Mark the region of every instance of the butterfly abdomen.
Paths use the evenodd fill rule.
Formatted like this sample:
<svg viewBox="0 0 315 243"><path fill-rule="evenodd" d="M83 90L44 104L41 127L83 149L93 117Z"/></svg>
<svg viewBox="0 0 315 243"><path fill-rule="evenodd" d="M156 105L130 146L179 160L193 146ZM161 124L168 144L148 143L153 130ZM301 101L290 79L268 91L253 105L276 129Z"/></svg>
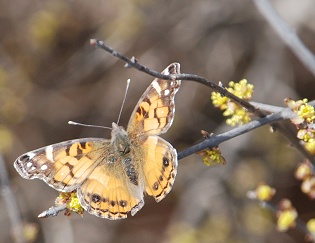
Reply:
<svg viewBox="0 0 315 243"><path fill-rule="evenodd" d="M135 165L131 158L130 157L126 157L128 158L123 159L123 166L125 171L128 178L131 183L137 186L139 184L138 181L138 175L136 171Z"/></svg>

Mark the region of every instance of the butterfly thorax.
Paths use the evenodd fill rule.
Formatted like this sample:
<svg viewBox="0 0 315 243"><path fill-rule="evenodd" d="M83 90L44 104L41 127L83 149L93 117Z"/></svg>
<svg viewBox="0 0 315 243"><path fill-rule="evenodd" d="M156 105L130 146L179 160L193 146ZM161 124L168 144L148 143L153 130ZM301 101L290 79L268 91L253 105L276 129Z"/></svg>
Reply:
<svg viewBox="0 0 315 243"><path fill-rule="evenodd" d="M113 122L112 124L111 141L112 144L118 153L122 155L126 155L126 154L130 153L130 143L128 140L128 135L126 131L125 131L123 127L119 126L115 123Z"/></svg>
<svg viewBox="0 0 315 243"><path fill-rule="evenodd" d="M112 130L111 137L112 135L111 142L112 144L115 149L120 155L122 159L122 164L126 175L131 183L135 185L138 185L138 174L134 162L136 162L131 159L130 148L130 143L128 135L124 128L114 123L112 123Z"/></svg>

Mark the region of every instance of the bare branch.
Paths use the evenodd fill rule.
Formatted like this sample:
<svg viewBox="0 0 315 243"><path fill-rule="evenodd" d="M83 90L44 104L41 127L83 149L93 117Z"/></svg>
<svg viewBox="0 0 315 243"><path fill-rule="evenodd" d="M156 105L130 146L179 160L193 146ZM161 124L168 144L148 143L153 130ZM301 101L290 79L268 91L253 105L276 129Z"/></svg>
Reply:
<svg viewBox="0 0 315 243"><path fill-rule="evenodd" d="M53 216L53 217L58 215L61 211L63 211L67 209L67 204L65 204L67 203L63 204L59 206L55 206L51 207L47 210L46 210L40 214L39 213L38 218L46 218L52 216Z"/></svg>
<svg viewBox="0 0 315 243"><path fill-rule="evenodd" d="M252 113L260 117L264 117L266 115L261 111L257 109L247 101L240 98L229 92L222 86L218 85L203 77L193 74L179 74L165 75L158 72L150 69L140 64L134 57L130 59L108 46L102 41L94 39L91 39L90 42L91 45L102 49L108 52L114 56L126 62L128 67L133 67L142 72L144 72L154 77L167 80L188 80L195 81L199 83L203 84L209 87L232 100L248 110Z"/></svg>
<svg viewBox="0 0 315 243"><path fill-rule="evenodd" d="M178 154L178 159L182 159L199 151L201 151L210 147L215 147L224 142L255 129L256 129L267 124L269 124L282 120L292 118L296 116L296 114L292 112L290 108L285 108L280 111L280 112L272 114L258 120L252 121L242 126L233 129L227 132L218 135L214 135L210 137L204 141L189 148L179 153Z"/></svg>

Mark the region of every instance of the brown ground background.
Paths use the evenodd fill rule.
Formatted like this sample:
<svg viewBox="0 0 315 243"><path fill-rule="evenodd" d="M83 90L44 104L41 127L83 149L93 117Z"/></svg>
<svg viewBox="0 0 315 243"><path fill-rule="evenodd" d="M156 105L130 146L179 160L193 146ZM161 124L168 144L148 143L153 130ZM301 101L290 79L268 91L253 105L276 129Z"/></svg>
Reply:
<svg viewBox="0 0 315 243"><path fill-rule="evenodd" d="M255 85L254 101L281 106L285 97L315 99L314 78L291 52L249 0L199 0L195 1L183 0L152 0L64 1L56 0L28 1L22 0L8 1L0 0L0 144L3 152L10 181L23 221L36 224L40 232L35 242L151 242L172 242L176 243L205 242L302 242L304 236L300 231L292 230L285 234L275 231L275 215L261 208L246 198L246 192L254 188L259 182L265 181L277 189L276 202L285 197L291 199L303 221L315 216L313 202L300 192L299 183L293 176L293 169L302 158L280 135L269 133L268 126L224 143L220 147L227 162L226 166L206 167L196 154L180 161L178 174L173 190L162 202L156 204L152 198L146 197L146 205L136 216L120 221L110 221L85 214L83 218L75 215L70 218L62 216L37 220L38 214L52 205L58 193L39 180L29 181L21 178L13 168L13 162L22 153L57 142L82 137L109 137L109 131L67 125L67 120L107 126L117 119L125 88L125 81L130 77L132 81L120 124L125 127L136 102L153 78L134 69L125 69L122 62L101 50L89 46L89 38L98 38L127 56L136 56L142 64L156 70L162 70L170 63L176 61L181 63L182 72L199 74L215 82L221 81L225 84L245 78ZM180 151L203 140L200 134L201 129L218 134L231 128L226 126L220 112L213 108L209 99L211 90L197 83L185 81L176 97L176 113L174 125L164 137ZM297 32L308 48L315 51L315 4L312 0L299 1L271 1L279 13ZM5 201L0 197L0 242L13 242L10 234L11 226Z"/></svg>

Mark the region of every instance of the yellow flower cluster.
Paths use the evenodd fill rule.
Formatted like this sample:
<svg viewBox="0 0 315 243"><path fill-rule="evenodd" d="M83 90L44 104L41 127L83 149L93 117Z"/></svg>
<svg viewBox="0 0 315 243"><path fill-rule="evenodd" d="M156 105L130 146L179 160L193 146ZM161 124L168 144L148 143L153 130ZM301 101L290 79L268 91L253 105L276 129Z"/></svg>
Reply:
<svg viewBox="0 0 315 243"><path fill-rule="evenodd" d="M211 148L213 149L209 149L198 152L197 154L203 156L203 161L205 165L210 166L220 164L226 164L226 162L225 158L221 155L221 151L217 148Z"/></svg>
<svg viewBox="0 0 315 243"><path fill-rule="evenodd" d="M277 222L277 226L278 230L283 232L289 230L287 229L292 228L296 226L296 220L298 216L298 214L296 210L289 199L282 199L282 200L279 205L279 210L277 214L278 219Z"/></svg>
<svg viewBox="0 0 315 243"><path fill-rule="evenodd" d="M315 140L315 129L313 128L307 127L309 128L304 129L300 129L297 134L297 137L305 142L308 142L313 143Z"/></svg>
<svg viewBox="0 0 315 243"><path fill-rule="evenodd" d="M81 217L83 214L84 210L81 205L77 196L76 190L72 192L64 192L60 193L58 197L56 199L55 203L58 207L58 205L66 204L67 210L66 208L65 215L70 216L72 211L80 215Z"/></svg>
<svg viewBox="0 0 315 243"><path fill-rule="evenodd" d="M285 102L289 108L290 108L299 116L297 117L292 119L292 122L297 125L304 123L313 123L315 119L315 111L313 106L307 104L308 102L308 100L306 99L295 101L291 99L286 99Z"/></svg>
<svg viewBox="0 0 315 243"><path fill-rule="evenodd" d="M315 117L315 111L314 107L308 104L308 100L306 99L295 101L291 99L286 99L285 102L289 108L291 108L293 112L294 112L298 115L296 117L291 119L292 123L295 124L298 129L297 137L302 140L304 141L304 145L306 150L312 154L314 155L315 153L315 123L314 125Z"/></svg>
<svg viewBox="0 0 315 243"><path fill-rule="evenodd" d="M238 97L243 99L248 100L252 97L254 87L252 84L248 84L246 79L242 79L239 83L236 83L232 81L229 82L229 88L227 88L228 91L232 93Z"/></svg>
<svg viewBox="0 0 315 243"><path fill-rule="evenodd" d="M211 97L212 102L214 106L224 111L223 116L230 116L225 123L232 126L240 125L248 123L251 119L251 114L246 110L226 97L217 92L212 92ZM248 84L246 79L242 79L238 84L232 81L229 82L229 86L226 91L228 91L236 96L245 100L249 100L252 97L254 85Z"/></svg>
<svg viewBox="0 0 315 243"><path fill-rule="evenodd" d="M279 209L279 210L277 214L278 219L277 222L277 226L278 230L283 232L287 230L296 226L296 221L298 216L298 212L297 211L293 206L290 200L286 199L284 199L280 202ZM307 224L306 222L306 227L309 232L305 237L306 241L311 242L315 241L314 240L315 234L315 218L308 220Z"/></svg>
<svg viewBox="0 0 315 243"><path fill-rule="evenodd" d="M77 196L77 193L76 192L72 192L70 196L70 200L68 204L67 203L67 208L68 208L73 211L79 214L82 214L84 210L81 205Z"/></svg>
<svg viewBox="0 0 315 243"><path fill-rule="evenodd" d="M257 187L255 191L257 199L258 199L262 201L267 201L271 200L274 195L275 195L276 191L275 189L270 187L270 186L265 184L261 184L261 185Z"/></svg>
<svg viewBox="0 0 315 243"><path fill-rule="evenodd" d="M311 141L313 142L308 142L305 144L305 148L310 154L315 155L315 141Z"/></svg>
<svg viewBox="0 0 315 243"><path fill-rule="evenodd" d="M302 118L308 123L313 123L315 119L315 114L314 107L307 104L308 100L307 99L303 99L303 103L299 106L299 108L297 112L298 115Z"/></svg>
<svg viewBox="0 0 315 243"><path fill-rule="evenodd" d="M312 233L315 233L315 219L310 219L307 223L306 225L308 230Z"/></svg>
<svg viewBox="0 0 315 243"><path fill-rule="evenodd" d="M291 228L295 227L296 223L297 222L295 222L298 215L296 210L294 209L286 209L288 210L281 211L278 216L277 226L278 230L283 232L289 230L287 229Z"/></svg>

